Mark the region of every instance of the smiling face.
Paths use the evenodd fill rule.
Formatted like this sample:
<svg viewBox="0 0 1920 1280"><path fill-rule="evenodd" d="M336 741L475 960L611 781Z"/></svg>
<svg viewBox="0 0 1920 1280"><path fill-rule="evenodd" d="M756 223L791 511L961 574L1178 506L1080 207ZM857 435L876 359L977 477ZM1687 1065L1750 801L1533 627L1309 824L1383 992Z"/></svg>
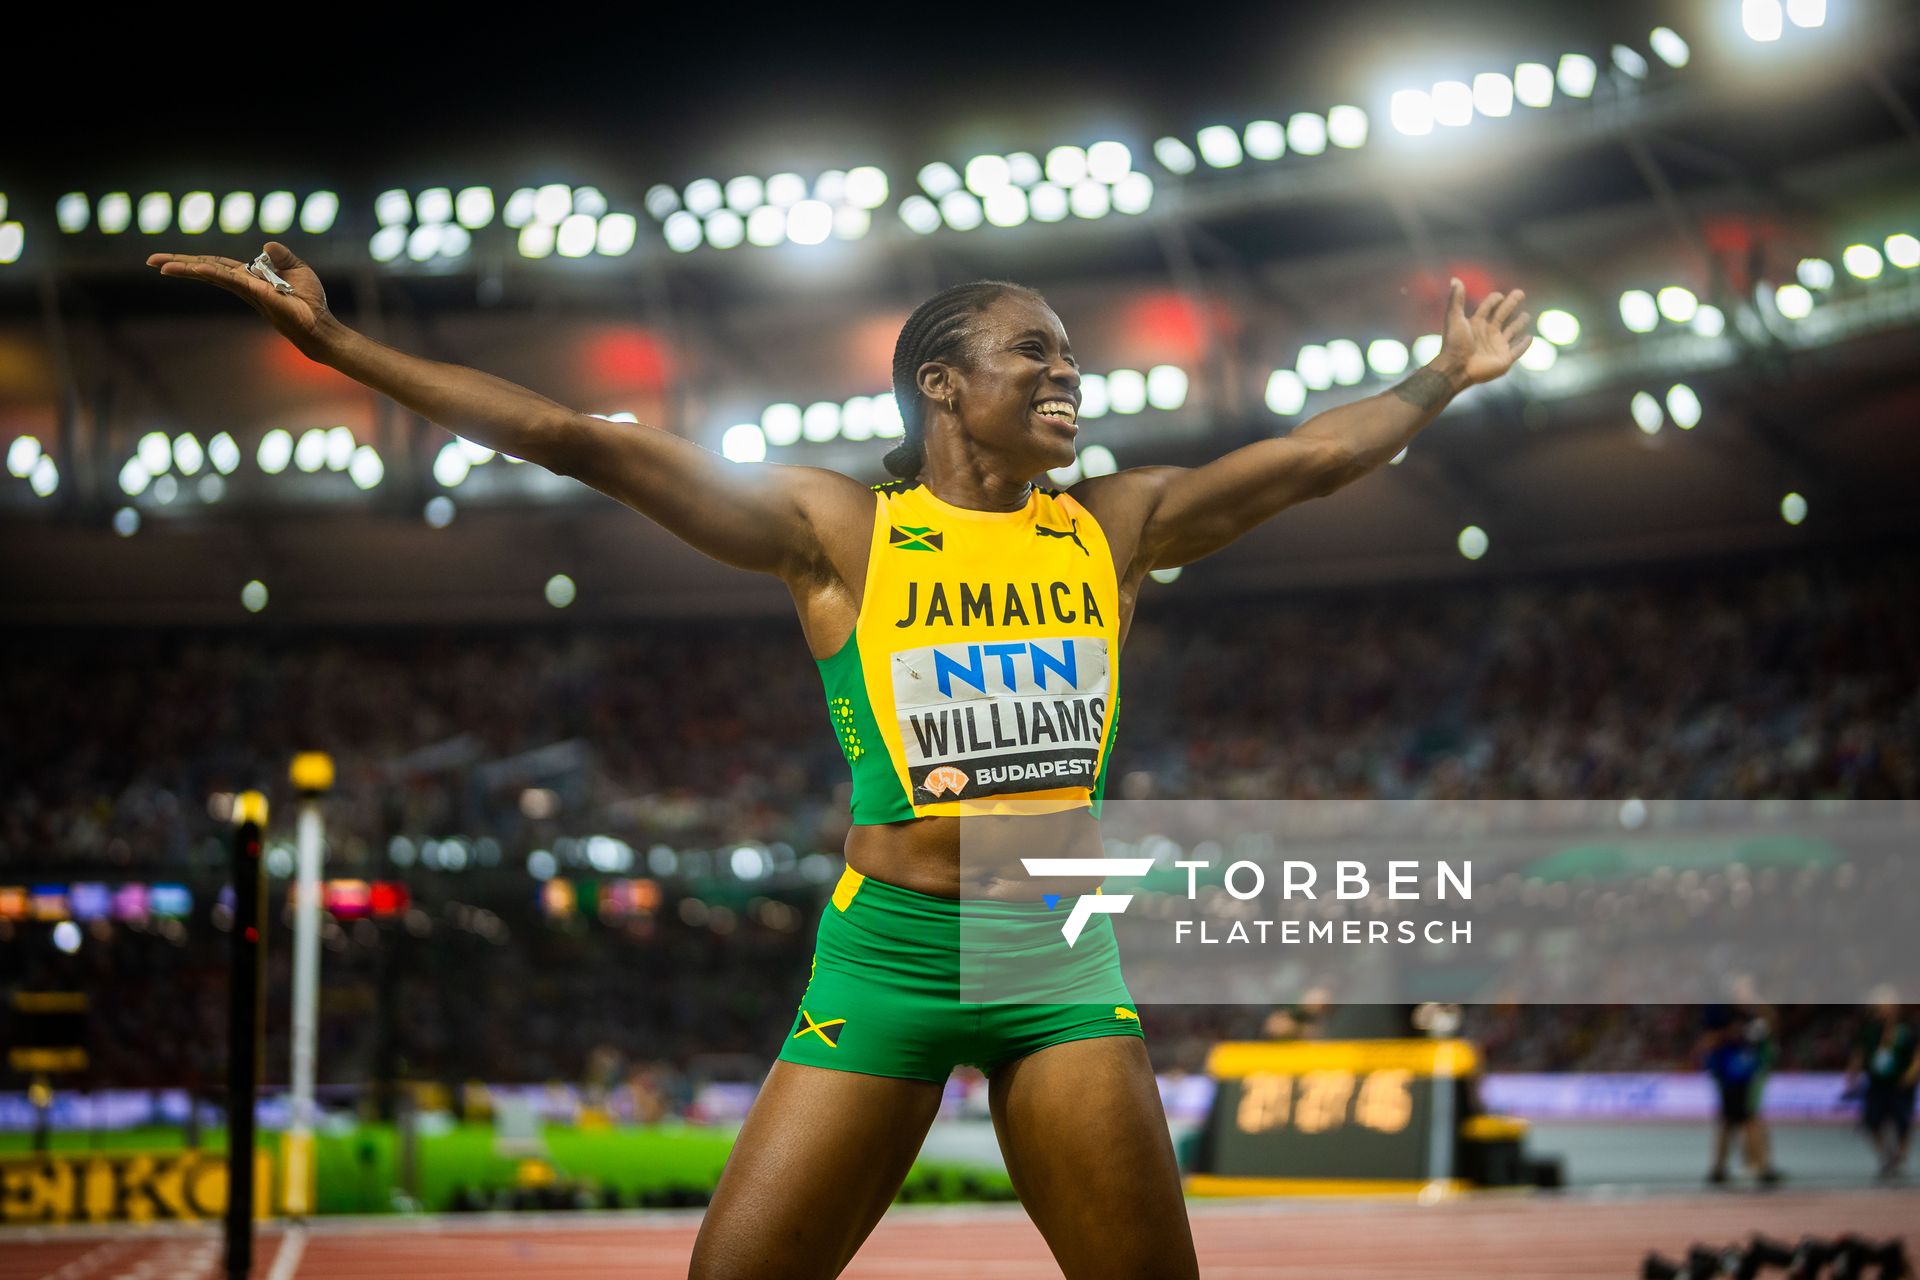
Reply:
<svg viewBox="0 0 1920 1280"><path fill-rule="evenodd" d="M1059 318L1046 304L1026 294L1006 293L973 318L970 361L961 368L934 361L921 367L920 384L929 404L943 406L951 395L961 427L976 448L1001 460L1023 479L1074 461L1081 376Z"/></svg>

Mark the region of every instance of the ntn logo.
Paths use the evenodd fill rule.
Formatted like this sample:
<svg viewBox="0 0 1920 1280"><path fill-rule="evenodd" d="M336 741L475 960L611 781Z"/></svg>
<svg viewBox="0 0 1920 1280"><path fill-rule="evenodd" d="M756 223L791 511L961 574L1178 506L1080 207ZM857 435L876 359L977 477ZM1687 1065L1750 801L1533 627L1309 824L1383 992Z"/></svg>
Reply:
<svg viewBox="0 0 1920 1280"><path fill-rule="evenodd" d="M933 652L935 681L942 697L954 698L954 681L960 681L982 694L990 693L989 682L996 674L1001 688L1008 692L1072 691L1079 687L1079 656L1073 639L1056 641L1058 651L1050 650L1042 641L1017 641L937 647ZM1049 686L1049 674L1056 675L1065 687Z"/></svg>

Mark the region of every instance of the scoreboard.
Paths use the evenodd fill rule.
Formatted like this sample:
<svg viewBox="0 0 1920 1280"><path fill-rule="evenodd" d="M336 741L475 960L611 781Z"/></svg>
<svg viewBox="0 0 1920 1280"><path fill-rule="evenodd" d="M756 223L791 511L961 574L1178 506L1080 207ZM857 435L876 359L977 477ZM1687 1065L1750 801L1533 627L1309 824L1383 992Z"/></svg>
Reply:
<svg viewBox="0 0 1920 1280"><path fill-rule="evenodd" d="M1219 1044L1209 1057L1208 1072L1218 1082L1212 1110L1197 1143L1189 1186L1197 1194L1276 1194L1422 1190L1456 1183L1456 1142L1480 1060L1475 1046L1463 1040L1298 1041Z"/></svg>

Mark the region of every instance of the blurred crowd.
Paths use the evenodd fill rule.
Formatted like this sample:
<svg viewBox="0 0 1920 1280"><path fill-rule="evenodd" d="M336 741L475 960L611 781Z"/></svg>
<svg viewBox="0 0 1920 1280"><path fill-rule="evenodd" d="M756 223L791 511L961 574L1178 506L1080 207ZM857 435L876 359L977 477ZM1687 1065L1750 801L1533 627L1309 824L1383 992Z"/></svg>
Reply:
<svg viewBox="0 0 1920 1280"><path fill-rule="evenodd" d="M255 786L286 802L285 765L295 750L329 750L340 772L327 812L330 874L409 880L415 904L402 920L328 925L322 1068L329 1078L579 1079L596 1047L681 1067L716 1054L770 1058L804 980L822 884L791 878L760 891L791 909L681 907L700 887L666 878L666 906L644 921L550 923L539 914L525 859L568 835L607 834L638 851L764 845L836 854L846 830L848 785L815 670L792 623L734 621L504 630L125 632L9 631L0 652L0 882L165 877L215 887L224 864L225 796ZM1830 558L1491 586L1431 586L1238 599L1178 599L1180 588L1151 585L1127 644L1109 794L1127 798L1908 798L1920 796L1920 556L1898 549ZM24 943L27 927L0 925L0 982L74 980L102 992L100 1083L165 1083L216 1071L220 935L204 909L180 929L96 927L75 956ZM1658 1067L1685 1059L1694 1014L1664 1007L1534 1008L1473 1012L1494 1064L1515 1069ZM1188 1066L1218 1036L1258 1033L1259 1011L1161 1011L1151 1042L1161 1066ZM394 845L455 834L487 835L494 858L455 877L396 862ZM1786 1012L1785 1065L1834 1065L1843 1038L1817 1010Z"/></svg>

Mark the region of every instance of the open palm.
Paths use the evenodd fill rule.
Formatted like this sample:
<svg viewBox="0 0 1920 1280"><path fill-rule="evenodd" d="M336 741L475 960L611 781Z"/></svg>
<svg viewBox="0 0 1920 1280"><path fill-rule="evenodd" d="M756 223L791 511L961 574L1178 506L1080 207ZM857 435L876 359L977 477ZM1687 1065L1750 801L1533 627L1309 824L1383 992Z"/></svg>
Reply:
<svg viewBox="0 0 1920 1280"><path fill-rule="evenodd" d="M1458 279L1452 280L1440 355L1461 369L1470 384L1486 383L1504 375L1531 344L1531 313L1518 310L1526 295L1522 289L1508 293L1492 292L1485 296L1470 317L1465 310L1465 285Z"/></svg>
<svg viewBox="0 0 1920 1280"><path fill-rule="evenodd" d="M200 280L224 289L243 299L297 346L306 351L328 313L325 294L316 273L280 242L268 242L264 247L274 271L293 287L292 293L281 293L270 283L249 273L244 262L213 255L154 253L146 261L165 276Z"/></svg>

